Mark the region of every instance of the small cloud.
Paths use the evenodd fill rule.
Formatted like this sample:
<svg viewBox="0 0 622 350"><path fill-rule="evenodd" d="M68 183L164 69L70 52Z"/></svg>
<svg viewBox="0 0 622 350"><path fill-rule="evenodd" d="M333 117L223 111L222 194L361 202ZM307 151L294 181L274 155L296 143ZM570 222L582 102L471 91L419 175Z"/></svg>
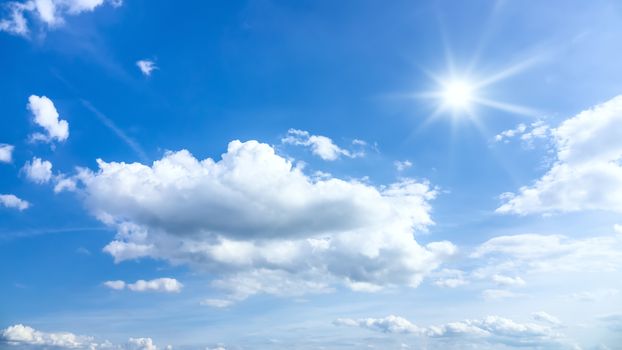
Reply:
<svg viewBox="0 0 622 350"><path fill-rule="evenodd" d="M324 160L333 161L343 156L350 158L357 158L365 156L364 148L367 144L366 142L355 138L351 145L358 147L358 150L350 150L342 148L336 145L333 140L325 136L317 135L312 135L307 131L295 129L289 129L286 136L280 140L282 143L300 146L309 147L314 155L318 156Z"/></svg>
<svg viewBox="0 0 622 350"><path fill-rule="evenodd" d="M200 305L208 306L218 308L226 308L234 304L234 301L225 299L206 299L202 301L201 300Z"/></svg>
<svg viewBox="0 0 622 350"><path fill-rule="evenodd" d="M532 318L536 321L542 322L549 323L553 325L561 325L562 323L558 318L543 311L538 311L540 312L535 312L532 314Z"/></svg>
<svg viewBox="0 0 622 350"><path fill-rule="evenodd" d="M521 286L525 285L525 281L520 277L512 277L496 274L492 276L492 281L498 285L505 286Z"/></svg>
<svg viewBox="0 0 622 350"><path fill-rule="evenodd" d="M91 253L87 248L83 247L79 247L76 251L76 253L83 255L91 255Z"/></svg>
<svg viewBox="0 0 622 350"><path fill-rule="evenodd" d="M615 230L613 231L619 234L622 234L622 225L618 224L614 224L613 229Z"/></svg>
<svg viewBox="0 0 622 350"><path fill-rule="evenodd" d="M25 173L27 178L31 181L38 184L43 184L49 182L52 177L52 163L48 161L44 161L40 158L34 157L31 162L26 162L23 168L22 167L22 172Z"/></svg>
<svg viewBox="0 0 622 350"><path fill-rule="evenodd" d="M12 194L0 194L0 205L1 205L7 208L13 208L22 211L30 207L30 203Z"/></svg>
<svg viewBox="0 0 622 350"><path fill-rule="evenodd" d="M0 144L0 163L11 163L12 161L12 154L14 149L14 145L4 144Z"/></svg>
<svg viewBox="0 0 622 350"><path fill-rule="evenodd" d="M408 160L404 160L406 161L395 161L394 164L397 170L398 171L400 172L412 167L412 163Z"/></svg>
<svg viewBox="0 0 622 350"><path fill-rule="evenodd" d="M111 289L118 290L122 290L124 289L126 285L124 281L119 280L115 280L113 281L107 281L103 283L105 286Z"/></svg>
<svg viewBox="0 0 622 350"><path fill-rule="evenodd" d="M184 285L172 278L157 278L159 279L147 280L139 280L133 283L127 283L121 280L109 281L104 282L104 285L109 288L116 290L120 290L127 289L136 292L145 292L150 291L154 292L175 293L180 292Z"/></svg>
<svg viewBox="0 0 622 350"><path fill-rule="evenodd" d="M155 62L150 60L140 60L136 62L136 64L142 73L147 77L151 75L154 70L159 69L155 64Z"/></svg>
<svg viewBox="0 0 622 350"><path fill-rule="evenodd" d="M66 140L69 135L69 123L65 120L59 119L59 114L55 107L53 102L46 96L42 96L30 95L27 107L32 114L34 123L41 127L45 130L45 133L36 133L31 135L30 139L34 142L38 141L49 142L56 140L61 142Z"/></svg>

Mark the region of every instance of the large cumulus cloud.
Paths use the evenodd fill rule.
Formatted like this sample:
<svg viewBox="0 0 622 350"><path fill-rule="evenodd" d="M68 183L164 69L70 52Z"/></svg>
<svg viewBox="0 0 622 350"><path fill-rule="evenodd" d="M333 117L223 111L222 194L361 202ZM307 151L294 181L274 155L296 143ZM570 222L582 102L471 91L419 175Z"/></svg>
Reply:
<svg viewBox="0 0 622 350"><path fill-rule="evenodd" d="M214 284L229 291L231 297L240 299L259 292L280 293L263 282L270 279L272 285L281 283L297 293L306 290L326 291L336 284L343 284L357 290L374 291L390 285L417 286L425 275L439 266L443 259L456 251L450 242L433 242L423 246L415 241L413 233L432 225L429 201L436 197L436 190L427 183L408 179L385 186L373 186L359 181L334 178L313 179L290 161L276 154L271 146L254 141L232 141L221 160L207 159L199 160L185 150L168 153L151 165L98 161L99 169L95 171L83 169L78 176L81 193L88 208L99 220L117 229L117 237L104 248L117 262L146 257L165 260L175 264L186 264L198 269L220 273Z"/></svg>

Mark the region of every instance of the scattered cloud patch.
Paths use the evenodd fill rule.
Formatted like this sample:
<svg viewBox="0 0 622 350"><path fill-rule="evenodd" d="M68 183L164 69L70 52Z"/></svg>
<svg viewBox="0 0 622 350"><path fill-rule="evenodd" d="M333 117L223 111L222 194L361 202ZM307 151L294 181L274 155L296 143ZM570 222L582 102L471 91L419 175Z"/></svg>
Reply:
<svg viewBox="0 0 622 350"><path fill-rule="evenodd" d="M201 305L213 307L218 308L226 308L230 306L235 302L231 300L221 299L206 299L200 302Z"/></svg>
<svg viewBox="0 0 622 350"><path fill-rule="evenodd" d="M400 172L412 167L412 163L408 160L404 160L406 161L395 161L394 164L397 170L398 171Z"/></svg>
<svg viewBox="0 0 622 350"><path fill-rule="evenodd" d="M488 266L476 270L474 274L481 277L488 275L492 276L501 274L505 272L514 273L524 272L597 271L618 271L622 265L622 238L615 236L607 236L578 239L573 239L560 235L520 234L521 235L501 236L495 237L483 243L470 256L474 258L488 258ZM497 282L509 282L509 279L496 277ZM514 284L521 281L514 279Z"/></svg>
<svg viewBox="0 0 622 350"><path fill-rule="evenodd" d="M29 26L29 22L35 22L42 25L44 30L57 28L65 23L65 16L71 16L78 15L84 12L92 12L107 1L101 0L25 0L23 1L10 1L4 4L4 8L0 9L3 15L0 19L0 31L4 31L10 34L24 36L28 36L31 30ZM122 0L110 0L109 3L115 7L122 5Z"/></svg>
<svg viewBox="0 0 622 350"><path fill-rule="evenodd" d="M460 286L468 284L468 280L465 277L463 271L454 269L443 269L437 274L439 277L434 283L436 286L448 288L456 288Z"/></svg>
<svg viewBox="0 0 622 350"><path fill-rule="evenodd" d="M0 144L0 163L11 163L12 161L12 155L14 150L14 146L13 145L5 144Z"/></svg>
<svg viewBox="0 0 622 350"><path fill-rule="evenodd" d="M562 323L558 318L543 311L538 311L540 312L533 312L532 317L535 321L548 323L557 326L561 325Z"/></svg>
<svg viewBox="0 0 622 350"><path fill-rule="evenodd" d="M146 60L139 60L135 63L140 70L145 76L151 76L152 72L158 68L155 63L154 61L148 60L144 59Z"/></svg>
<svg viewBox="0 0 622 350"><path fill-rule="evenodd" d="M505 286L523 286L525 285L525 281L520 277L516 276L517 277L513 277L497 274L496 274L491 277L492 281L498 285Z"/></svg>
<svg viewBox="0 0 622 350"><path fill-rule="evenodd" d="M523 123L518 124L516 128L503 131L495 136L495 142L500 142L509 143L512 138L519 138L525 146L533 147L533 142L538 139L545 139L550 137L550 126L541 120L539 120L528 125Z"/></svg>
<svg viewBox="0 0 622 350"><path fill-rule="evenodd" d="M172 278L157 278L159 279L147 280L139 280L133 283L126 283L120 280L110 281L104 282L104 285L109 288L116 290L121 290L126 289L137 292L152 292L175 293L180 293L184 285Z"/></svg>
<svg viewBox="0 0 622 350"><path fill-rule="evenodd" d="M357 146L360 148L358 151L348 150L340 147L335 144L332 139L325 136L317 135L312 135L307 131L295 129L289 129L286 136L280 140L282 143L300 146L309 147L313 154L324 160L333 161L343 156L350 158L355 158L362 157L366 154L362 148L366 146L366 142L356 139L352 142L353 146Z"/></svg>
<svg viewBox="0 0 622 350"><path fill-rule="evenodd" d="M466 341L470 343L485 342L495 344L501 344L514 346L535 347L564 344L566 340L564 336L548 325L532 323L521 323L505 318L497 316L488 316L481 319L472 319L425 327L417 326L406 319L398 316L391 315L384 318L367 318L357 319L343 318L335 320L334 325L365 328L374 331L392 334L410 334L414 336L425 337L433 339L449 339Z"/></svg>
<svg viewBox="0 0 622 350"><path fill-rule="evenodd" d="M551 130L557 159L546 174L529 186L521 187L517 193L505 193L500 197L504 203L495 211L499 213L510 213L522 215L538 213L548 213L571 212L589 210L599 210L617 212L622 212L622 142L622 94L564 121L556 128Z"/></svg>
<svg viewBox="0 0 622 350"><path fill-rule="evenodd" d="M96 346L92 337L82 336L67 332L48 333L39 331L27 326L21 324L17 324L2 330L0 334L2 340L10 345L17 346L26 346L30 345L39 346L44 348L48 347L71 349L77 349L90 347L91 345Z"/></svg>
<svg viewBox="0 0 622 350"><path fill-rule="evenodd" d="M5 207L8 208L13 208L22 211L30 207L30 203L12 194L0 194L0 204Z"/></svg>
<svg viewBox="0 0 622 350"><path fill-rule="evenodd" d="M44 129L46 133L36 133L31 135L31 140L36 141L51 142L55 140L58 141L65 141L69 135L69 123L65 120L59 119L59 114L56 109L53 102L46 96L42 96L30 95L27 107L32 114L34 123Z"/></svg>
<svg viewBox="0 0 622 350"><path fill-rule="evenodd" d="M45 161L37 157L33 157L32 161L26 162L22 170L22 171L30 181L39 184L43 184L49 182L52 178L52 163L46 160Z"/></svg>

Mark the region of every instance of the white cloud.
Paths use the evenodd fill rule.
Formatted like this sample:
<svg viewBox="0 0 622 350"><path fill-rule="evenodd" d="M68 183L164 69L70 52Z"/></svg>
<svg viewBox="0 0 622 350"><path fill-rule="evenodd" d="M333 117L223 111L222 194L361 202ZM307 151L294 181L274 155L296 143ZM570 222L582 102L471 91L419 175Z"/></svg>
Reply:
<svg viewBox="0 0 622 350"><path fill-rule="evenodd" d="M343 156L351 158L363 157L365 154L363 150L353 151L341 148L334 143L331 139L325 136L317 135L312 135L307 131L295 129L289 129L286 136L280 141L285 144L289 144L301 146L310 147L313 154L320 157L324 160L333 161ZM367 145L364 141L355 139L352 144L361 148Z"/></svg>
<svg viewBox="0 0 622 350"><path fill-rule="evenodd" d="M401 172L411 167L412 167L412 163L408 160L404 160L406 161L395 161L394 164L397 170Z"/></svg>
<svg viewBox="0 0 622 350"><path fill-rule="evenodd" d="M8 208L13 208L17 209L21 211L26 209L30 207L30 203L12 194L0 194L0 204Z"/></svg>
<svg viewBox="0 0 622 350"><path fill-rule="evenodd" d="M151 338L131 338L124 344L114 344L106 340L102 341L96 341L94 337L74 334L69 332L45 332L37 330L31 327L20 324L16 324L0 330L0 346L5 345L19 349L72 349L95 350L157 350L156 346Z"/></svg>
<svg viewBox="0 0 622 350"><path fill-rule="evenodd" d="M65 17L69 15L77 15L81 13L94 11L98 7L104 4L105 0L25 0L23 1L11 1L6 3L5 7L8 12L8 16L4 18L0 19L0 31L5 31L11 34L24 36L28 36L30 31L28 18L34 19L44 25L46 29L52 29L65 23ZM115 8L122 4L122 0L108 0Z"/></svg>
<svg viewBox="0 0 622 350"><path fill-rule="evenodd" d="M211 299L206 299L200 302L201 306L202 305L219 308L225 308L230 306L235 302L231 300L221 299L217 299L209 298Z"/></svg>
<svg viewBox="0 0 622 350"><path fill-rule="evenodd" d="M437 339L449 338L454 339L460 339L470 342L479 342L484 341L489 343L533 347L548 345L561 344L565 342L565 338L550 326L532 323L521 323L505 318L497 316L488 316L481 319L472 319L425 327L418 326L403 318L392 315L384 318L369 318L355 319L345 318L337 319L334 323L341 326L359 327L379 332L395 334L409 334L416 336Z"/></svg>
<svg viewBox="0 0 622 350"><path fill-rule="evenodd" d="M376 187L352 180L346 181L331 177L318 179L307 176L289 161L275 154L273 147L254 141L232 141L221 160L197 160L188 151L170 152L152 165L98 162L99 171L82 169L76 178L80 181L80 191L86 205L98 219L117 230L117 238L103 249L118 261L146 257L163 259L175 264L186 264L199 270L220 274L213 285L228 292L227 300L239 300L256 293L287 295L330 291L335 283L354 288L364 286L369 289L400 285L417 286L422 279L457 250L450 242L433 242L421 247L413 237L413 230L425 230L431 223L429 202L437 193L426 183L408 179L386 186Z"/></svg>
<svg viewBox="0 0 622 350"><path fill-rule="evenodd" d="M127 349L130 350L157 350L157 348L153 342L154 341L150 338L130 338L128 342L128 346Z"/></svg>
<svg viewBox="0 0 622 350"><path fill-rule="evenodd" d="M618 271L622 265L622 238L617 236L606 236L581 239L573 239L560 235L521 234L509 236L498 236L483 243L470 255L474 258L489 258L489 266L477 270L474 274L481 277L488 274L493 275L505 270L513 271L518 270L537 272L584 271Z"/></svg>
<svg viewBox="0 0 622 350"><path fill-rule="evenodd" d="M619 234L622 234L622 225L618 224L614 224L613 229L615 230L613 231Z"/></svg>
<svg viewBox="0 0 622 350"><path fill-rule="evenodd" d="M12 154L14 149L14 145L4 144L0 144L0 162L5 163L11 163L12 161Z"/></svg>
<svg viewBox="0 0 622 350"><path fill-rule="evenodd" d="M39 331L27 326L20 324L16 324L1 331L2 340L11 345L17 346L32 345L44 347L52 347L72 349L86 348L93 343L93 337L81 336L66 332L48 333Z"/></svg>
<svg viewBox="0 0 622 350"><path fill-rule="evenodd" d="M600 289L573 293L569 296L570 299L587 302L593 302L605 300L610 299L618 295L620 292L618 289L609 288L605 289Z"/></svg>
<svg viewBox="0 0 622 350"><path fill-rule="evenodd" d="M120 280L109 281L104 282L104 285L111 289L122 290L126 288L129 290L137 292L149 292L179 293L183 287L183 284L172 278L159 278L151 280L139 280L133 283L126 283Z"/></svg>
<svg viewBox="0 0 622 350"><path fill-rule="evenodd" d="M437 273L439 277L434 283L436 286L448 288L456 288L460 286L468 284L468 282L465 277L463 271L454 269L444 269Z"/></svg>
<svg viewBox="0 0 622 350"><path fill-rule="evenodd" d="M109 288L111 289L118 290L124 290L126 285L124 281L120 280L115 280L113 281L108 281L104 282L104 285Z"/></svg>
<svg viewBox="0 0 622 350"><path fill-rule="evenodd" d="M500 142L509 143L510 139L517 137L523 142L525 146L532 147L533 145L533 141L537 139L547 139L550 135L550 127L543 120L538 120L528 125L521 123L516 126L516 128L503 131L495 136L495 141Z"/></svg>
<svg viewBox="0 0 622 350"><path fill-rule="evenodd" d="M504 286L521 286L525 285L525 281L520 277L519 276L513 277L497 274L496 274L491 277L492 281L499 285Z"/></svg>
<svg viewBox="0 0 622 350"><path fill-rule="evenodd" d="M561 125L551 131L554 141L557 159L548 172L530 186L521 187L517 193L504 193L501 198L504 202L496 212L522 214L568 212L587 210L598 210L622 212L622 152L622 94L564 121Z"/></svg>
<svg viewBox="0 0 622 350"><path fill-rule="evenodd" d="M136 62L136 64L142 73L146 76L150 76L152 72L158 68L153 61L149 60L140 60Z"/></svg>
<svg viewBox="0 0 622 350"><path fill-rule="evenodd" d="M39 141L50 142L54 140L61 141L65 141L69 135L69 123L65 120L59 119L59 115L52 101L45 96L41 96L31 95L29 98L28 108L32 113L34 122L45 130L47 134L37 133L33 134L30 138L34 141Z"/></svg>
<svg viewBox="0 0 622 350"><path fill-rule="evenodd" d="M26 162L22 170L30 181L40 184L46 183L50 181L52 177L52 163L46 160L44 161L41 159L34 156L31 162Z"/></svg>
<svg viewBox="0 0 622 350"><path fill-rule="evenodd" d="M532 318L536 321L548 323L557 326L561 325L562 323L558 318L543 311L538 311L540 312L535 312L532 314Z"/></svg>

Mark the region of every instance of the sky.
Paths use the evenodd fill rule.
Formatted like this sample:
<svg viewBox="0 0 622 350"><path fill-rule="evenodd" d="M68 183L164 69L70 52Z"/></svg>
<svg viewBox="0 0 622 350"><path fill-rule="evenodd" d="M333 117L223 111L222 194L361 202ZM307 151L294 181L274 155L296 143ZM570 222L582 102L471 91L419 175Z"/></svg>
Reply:
<svg viewBox="0 0 622 350"><path fill-rule="evenodd" d="M0 2L0 304L0 349L232 350L243 349L622 349L622 47L622 3L613 0L329 1L283 1L277 0L162 2L142 0L13 0Z"/></svg>

